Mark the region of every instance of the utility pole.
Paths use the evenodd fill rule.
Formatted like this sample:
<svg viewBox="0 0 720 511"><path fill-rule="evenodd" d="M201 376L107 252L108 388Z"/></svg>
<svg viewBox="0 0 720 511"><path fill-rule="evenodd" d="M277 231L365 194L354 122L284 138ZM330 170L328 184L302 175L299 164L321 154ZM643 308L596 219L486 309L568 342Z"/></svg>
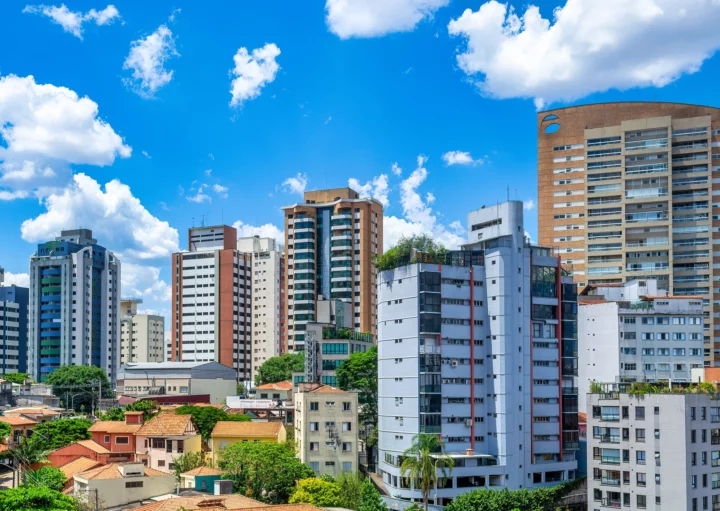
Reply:
<svg viewBox="0 0 720 511"><path fill-rule="evenodd" d="M95 489L95 511L99 511L100 510L99 505L99 490L97 489Z"/></svg>

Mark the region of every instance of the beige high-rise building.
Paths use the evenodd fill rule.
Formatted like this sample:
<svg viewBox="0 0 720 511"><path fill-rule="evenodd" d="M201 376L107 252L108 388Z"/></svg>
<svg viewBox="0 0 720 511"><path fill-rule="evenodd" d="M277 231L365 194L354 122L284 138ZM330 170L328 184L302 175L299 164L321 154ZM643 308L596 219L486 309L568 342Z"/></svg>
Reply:
<svg viewBox="0 0 720 511"><path fill-rule="evenodd" d="M252 378L253 381L260 366L269 358L285 354L284 331L284 296L285 291L284 280L284 254L281 246L272 238L261 238L257 236L238 238L237 245L238 250L244 253L252 254L252 311L252 328L251 332L252 342Z"/></svg>
<svg viewBox="0 0 720 511"><path fill-rule="evenodd" d="M554 247L578 284L619 284L628 280L651 277L658 280L658 286L676 296L698 296L703 298L705 319L704 338L705 365L720 365L720 320L714 322L715 314L720 312L720 288L713 287L714 280L720 277L720 251L712 250L720 241L720 198L714 202L715 195L720 195L720 179L712 177L720 168L720 109L686 104L642 102L585 105L545 111L538 114L538 203L540 244Z"/></svg>
<svg viewBox="0 0 720 511"><path fill-rule="evenodd" d="M382 253L383 239L383 205L373 198L362 198L351 187L305 192L304 202L284 207L285 219L286 275L285 295L286 299L286 319L288 352L304 350L306 323L316 321L317 299L338 299L349 304L352 309L353 324L349 327L364 332L377 333L377 293L376 289L377 273L372 257Z"/></svg>
<svg viewBox="0 0 720 511"><path fill-rule="evenodd" d="M120 305L121 327L121 357L120 364L133 363L164 362L164 338L165 332L164 317L142 313L138 313L137 306L143 302L139 299L122 299Z"/></svg>

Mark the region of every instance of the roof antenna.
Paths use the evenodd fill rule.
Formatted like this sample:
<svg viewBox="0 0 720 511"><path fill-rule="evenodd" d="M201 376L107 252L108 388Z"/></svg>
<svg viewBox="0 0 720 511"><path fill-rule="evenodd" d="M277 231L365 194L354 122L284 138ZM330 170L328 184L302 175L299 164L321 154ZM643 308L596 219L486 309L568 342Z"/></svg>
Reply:
<svg viewBox="0 0 720 511"><path fill-rule="evenodd" d="M192 225L193 229L195 227L194 222L194 217L192 217Z"/></svg>
<svg viewBox="0 0 720 511"><path fill-rule="evenodd" d="M507 199L508 203L510 201L509 190L509 186L507 186Z"/></svg>

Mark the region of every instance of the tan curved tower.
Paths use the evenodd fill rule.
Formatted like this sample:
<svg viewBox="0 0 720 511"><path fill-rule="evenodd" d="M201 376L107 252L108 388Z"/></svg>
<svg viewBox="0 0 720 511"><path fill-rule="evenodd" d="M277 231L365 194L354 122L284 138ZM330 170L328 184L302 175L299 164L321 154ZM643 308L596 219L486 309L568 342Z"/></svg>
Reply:
<svg viewBox="0 0 720 511"><path fill-rule="evenodd" d="M713 326L714 310L720 312L720 287L714 288L714 265L720 279L720 251L712 251L720 241L720 108L684 104L648 102L629 102L582 105L538 112L538 204L540 245L555 247L565 268L572 271L578 285L619 283L634 279L653 278L672 295L702 296L705 301L705 366L720 364L720 331Z"/></svg>

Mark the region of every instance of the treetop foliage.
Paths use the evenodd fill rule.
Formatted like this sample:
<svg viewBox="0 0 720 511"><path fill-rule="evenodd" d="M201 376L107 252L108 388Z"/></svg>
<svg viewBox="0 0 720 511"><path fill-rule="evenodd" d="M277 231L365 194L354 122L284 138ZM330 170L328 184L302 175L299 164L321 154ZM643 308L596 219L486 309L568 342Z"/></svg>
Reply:
<svg viewBox="0 0 720 511"><path fill-rule="evenodd" d="M293 372L304 372L304 353L302 352L284 354L278 357L272 357L265 361L260 367L256 376L255 381L256 385L286 381L291 381Z"/></svg>
<svg viewBox="0 0 720 511"><path fill-rule="evenodd" d="M447 251L443 245L435 242L429 236L424 235L414 235L410 237L403 236L394 247L388 250L382 254L374 257L375 265L379 271L389 270L412 263L411 256L413 249L424 253L438 262L442 259Z"/></svg>

